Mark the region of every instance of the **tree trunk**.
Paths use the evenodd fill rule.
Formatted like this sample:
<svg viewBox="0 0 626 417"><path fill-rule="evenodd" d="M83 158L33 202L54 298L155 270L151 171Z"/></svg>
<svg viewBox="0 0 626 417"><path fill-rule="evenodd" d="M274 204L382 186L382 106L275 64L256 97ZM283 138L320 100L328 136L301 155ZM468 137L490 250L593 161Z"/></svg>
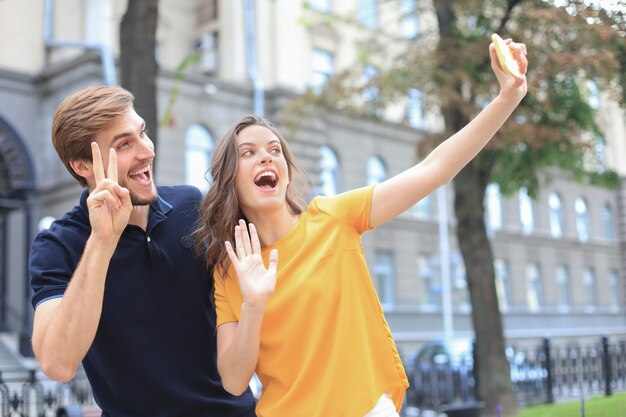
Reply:
<svg viewBox="0 0 626 417"><path fill-rule="evenodd" d="M496 406L502 407L502 416L516 416L517 408L510 380L509 364L506 358L501 315L498 304L493 263L493 253L486 232L484 220L485 211L483 204L485 192L489 176L488 170L480 168L478 163L475 159L459 173L455 180L455 213L457 220L457 235L466 270L466 274L472 309L472 319L476 340L475 347L477 388L481 400L486 402L486 416L496 416Z"/></svg>
<svg viewBox="0 0 626 417"><path fill-rule="evenodd" d="M496 416L496 406L502 407L502 416L514 416L518 411L510 380L509 365L506 358L502 322L496 293L492 251L486 232L484 220L485 211L483 202L490 171L488 163L482 169L478 159L474 159L455 177L455 213L457 220L457 237L464 262L472 309L472 321L476 340L475 347L477 390L479 398L486 403L485 416ZM439 68L443 74L458 74L463 63L454 58L454 50L459 47L457 42L456 19L452 5L452 0L435 0L435 7L439 26L440 42L438 50ZM447 132L455 132L463 128L469 121L455 102L461 97L462 81L458 76L453 82L458 98L443 102L442 111Z"/></svg>
<svg viewBox="0 0 626 417"><path fill-rule="evenodd" d="M128 0L127 10L120 25L120 53L121 85L135 95L135 110L145 121L149 136L157 148L157 134L158 122L156 96L157 98L156 86L158 71L158 66L155 55L156 41L156 32L158 13L158 0Z"/></svg>

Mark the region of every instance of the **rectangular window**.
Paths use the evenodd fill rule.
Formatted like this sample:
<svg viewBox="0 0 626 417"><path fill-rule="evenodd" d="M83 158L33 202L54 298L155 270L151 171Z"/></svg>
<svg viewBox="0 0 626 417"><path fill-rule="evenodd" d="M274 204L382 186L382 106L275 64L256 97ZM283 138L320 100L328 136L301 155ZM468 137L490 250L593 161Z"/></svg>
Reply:
<svg viewBox="0 0 626 417"><path fill-rule="evenodd" d="M570 304L570 293L569 274L568 270L565 266L561 265L556 268L556 281L558 288L558 300L559 306L564 307L568 307Z"/></svg>
<svg viewBox="0 0 626 417"><path fill-rule="evenodd" d="M319 12L325 13L329 13L332 11L332 7L331 0L308 0L308 6L312 9Z"/></svg>
<svg viewBox="0 0 626 417"><path fill-rule="evenodd" d="M493 237L495 231L501 229L503 225L503 214L502 199L499 187L497 183L492 183L487 186L485 197L485 205L486 225L489 237Z"/></svg>
<svg viewBox="0 0 626 417"><path fill-rule="evenodd" d="M520 219L522 231L523 234L529 234L533 232L534 228L534 213L533 202L531 198L528 193L528 191L524 186L518 190L519 207Z"/></svg>
<svg viewBox="0 0 626 417"><path fill-rule="evenodd" d="M219 1L217 0L203 0L197 7L197 19L198 27L202 28L206 25L211 23L217 20L219 15L219 7L218 9Z"/></svg>
<svg viewBox="0 0 626 417"><path fill-rule="evenodd" d="M535 263L531 263L527 265L526 272L526 294L527 306L530 311L538 311L542 303L542 289L540 273L538 265Z"/></svg>
<svg viewBox="0 0 626 417"><path fill-rule="evenodd" d="M334 57L330 52L325 50L315 48L312 53L312 59L311 63L312 67L312 73L311 86L313 90L319 93L324 87L334 72Z"/></svg>
<svg viewBox="0 0 626 417"><path fill-rule="evenodd" d="M198 64L201 72L213 74L217 72L219 68L219 33L214 31L205 33L196 39L193 46L196 53L200 54L200 59Z"/></svg>
<svg viewBox="0 0 626 417"><path fill-rule="evenodd" d="M501 310L507 310L509 307L509 285L510 287L508 265L505 260L499 259L494 259L494 263L495 279L496 289L499 305Z"/></svg>
<svg viewBox="0 0 626 417"><path fill-rule="evenodd" d="M408 92L407 104L406 111L406 118L409 126L416 128L425 128L425 123L422 92L416 88L411 88Z"/></svg>
<svg viewBox="0 0 626 417"><path fill-rule="evenodd" d="M583 271L582 280L584 291L584 302L586 306L591 307L595 306L597 302L597 293L595 280L595 276L594 272L592 268L585 268Z"/></svg>
<svg viewBox="0 0 626 417"><path fill-rule="evenodd" d="M614 269L610 271L608 278L609 295L610 299L610 307L619 307L620 303L620 297L621 291L619 287L619 275L618 270Z"/></svg>
<svg viewBox="0 0 626 417"><path fill-rule="evenodd" d="M421 256L418 260L419 275L423 280L426 293L426 304L432 306L441 307L442 303L442 292L441 275L440 258L439 254L433 254L426 256Z"/></svg>
<svg viewBox="0 0 626 417"><path fill-rule="evenodd" d="M357 20L366 27L372 29L376 29L378 26L378 4L377 0L358 0L357 7Z"/></svg>
<svg viewBox="0 0 626 417"><path fill-rule="evenodd" d="M379 74L379 70L375 67L371 65L367 65L364 70L362 81L364 86L367 86L363 89L362 96L364 101L374 101L378 99L379 95L379 91L378 87L369 85L374 81Z"/></svg>
<svg viewBox="0 0 626 417"><path fill-rule="evenodd" d="M400 27L401 33L404 38L409 40L416 38L419 33L419 24L417 6L417 0L401 0L401 14Z"/></svg>
<svg viewBox="0 0 626 417"><path fill-rule="evenodd" d="M461 252L456 252L451 255L451 279L452 303L456 306L467 308L470 307L466 276L465 266Z"/></svg>
<svg viewBox="0 0 626 417"><path fill-rule="evenodd" d="M395 270L393 252L386 250L377 250L374 268L374 273L376 277L376 285L379 298L383 307L393 307L395 304Z"/></svg>
<svg viewBox="0 0 626 417"><path fill-rule="evenodd" d="M610 205L606 204L603 208L602 213L602 219L604 231L604 236L607 241L613 242L615 238L614 233L613 216L613 212Z"/></svg>
<svg viewBox="0 0 626 417"><path fill-rule="evenodd" d="M431 195L427 195L419 201L413 206L409 209L412 214L419 220L425 220L429 219L433 216L432 199Z"/></svg>

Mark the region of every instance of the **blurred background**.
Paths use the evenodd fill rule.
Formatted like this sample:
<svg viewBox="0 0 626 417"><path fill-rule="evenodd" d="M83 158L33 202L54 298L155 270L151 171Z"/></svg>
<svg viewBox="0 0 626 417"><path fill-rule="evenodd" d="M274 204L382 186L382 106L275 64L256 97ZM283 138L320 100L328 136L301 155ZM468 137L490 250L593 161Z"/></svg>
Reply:
<svg viewBox="0 0 626 417"><path fill-rule="evenodd" d="M500 405L504 415L514 415L519 407L581 395L609 394L626 388L626 121L623 92L626 81L625 6L623 1L531 0L0 0L0 404L4 415L19 409L50 413L64 403L90 403L89 387L82 379L58 388L39 373L30 348L32 316L27 258L33 236L75 205L82 190L61 164L51 144L50 129L54 109L66 95L91 84L121 84L136 94L136 111L144 118L157 150L156 173L158 185L189 183L206 192L211 183L205 174L215 143L232 123L248 112L264 115L280 127L312 180L308 195L331 195L385 180L418 162L438 143L462 127L498 94L498 84L490 67L488 49L492 32L528 45L529 94L487 148L449 185L441 188L396 219L363 236L365 254L383 309L412 381L403 413L416 416L428 409L453 415L455 405L477 405L493 416Z"/></svg>

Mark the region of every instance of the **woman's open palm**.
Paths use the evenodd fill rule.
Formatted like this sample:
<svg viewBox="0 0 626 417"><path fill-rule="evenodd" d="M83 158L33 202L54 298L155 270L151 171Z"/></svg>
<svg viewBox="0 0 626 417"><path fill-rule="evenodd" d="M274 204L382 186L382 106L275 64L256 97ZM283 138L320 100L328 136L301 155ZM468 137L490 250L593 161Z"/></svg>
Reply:
<svg viewBox="0 0 626 417"><path fill-rule="evenodd" d="M240 287L244 303L249 306L264 306L274 291L276 283L276 274L278 258L278 252L275 248L270 252L269 259L269 266L266 268L262 259L260 243L256 229L251 223L246 226L245 220L240 220L238 225L235 228L235 250L229 241L225 242L226 250L239 278Z"/></svg>

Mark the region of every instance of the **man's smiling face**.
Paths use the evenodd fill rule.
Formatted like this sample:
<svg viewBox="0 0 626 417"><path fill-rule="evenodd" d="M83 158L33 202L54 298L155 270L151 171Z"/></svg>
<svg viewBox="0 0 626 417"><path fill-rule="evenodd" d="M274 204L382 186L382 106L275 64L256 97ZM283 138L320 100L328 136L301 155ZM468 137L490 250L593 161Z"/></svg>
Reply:
<svg viewBox="0 0 626 417"><path fill-rule="evenodd" d="M101 151L104 167L108 166L108 149L113 148L117 155L118 179L119 185L129 189L132 205L148 205L155 201L157 197L156 187L153 181L152 164L155 155L154 150L154 145L147 135L143 119L131 108L125 114L121 116L109 127L100 131L96 136L95 140L98 144ZM92 178L89 185L91 190L95 185Z"/></svg>

